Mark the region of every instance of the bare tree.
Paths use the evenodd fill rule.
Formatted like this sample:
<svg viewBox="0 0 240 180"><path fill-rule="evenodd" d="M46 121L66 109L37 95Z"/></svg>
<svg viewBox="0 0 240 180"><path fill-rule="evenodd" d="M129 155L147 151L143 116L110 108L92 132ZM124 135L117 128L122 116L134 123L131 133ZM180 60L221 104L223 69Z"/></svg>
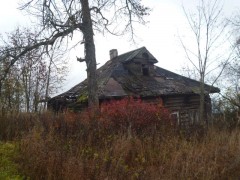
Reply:
<svg viewBox="0 0 240 180"><path fill-rule="evenodd" d="M57 41L61 41L66 37L71 37L71 39L76 32L80 32L83 38L77 42L84 44L85 57L81 61L86 61L87 70L88 92L88 102L90 107L98 107L97 83L96 68L96 62L94 38L94 31L98 31L102 32L106 31L116 35L120 35L124 32L129 32L133 35L134 30L133 25L135 22L144 23L143 17L148 15L149 9L141 4L139 0L63 0L28 0L22 7L39 18L42 28L42 38L32 42L31 44L25 47L20 47L20 52L16 54L13 53L11 48L7 48L0 52L0 61L6 57L11 57L11 62L9 67L13 65L20 57L28 52L43 45L47 49ZM115 31L117 27L118 31Z"/></svg>
<svg viewBox="0 0 240 180"><path fill-rule="evenodd" d="M223 99L227 100L237 111L237 116L239 120L239 124L240 122L240 65L239 58L240 60L240 55L239 38L237 38L236 42L233 47L234 49L234 56L232 61L228 65L226 69L225 70L226 77L224 81L225 83L225 87L226 91L222 94Z"/></svg>
<svg viewBox="0 0 240 180"><path fill-rule="evenodd" d="M63 81L65 80L66 75L68 71L67 63L68 61L64 57L66 52L61 49L59 49L58 45L54 45L51 50L47 52L48 65L47 68L46 77L45 92L41 98L41 102L44 102L43 109L44 110L46 110L47 104L48 99L49 101L50 96L54 94L55 93L57 93L61 86Z"/></svg>
<svg viewBox="0 0 240 180"><path fill-rule="evenodd" d="M215 75L212 85L215 83L222 73L228 62L230 58L230 53L227 57L224 46L228 37L226 31L227 23L223 20L222 7L221 1L217 0L199 0L199 4L194 12L194 13L189 12L183 7L184 12L189 25L190 29L192 33L190 36L195 40L191 42L195 44L193 45L189 46L180 38L181 43L184 50L187 58L198 73L200 81L200 86L199 90L200 100L199 117L202 122L204 121L204 108L205 94L207 94L205 87L206 77L211 74L217 69L219 70Z"/></svg>
<svg viewBox="0 0 240 180"><path fill-rule="evenodd" d="M221 94L223 101L226 101L226 104L230 104L231 107L232 105L232 110L236 112L237 122L239 126L240 122L240 61L239 63L240 57L240 33L239 35L240 29L240 10L238 9L237 11L233 13L233 16L229 19L227 20L230 22L232 31L233 38L232 42L235 42L232 44L233 54L234 54L231 62L227 67L225 72L226 76L225 83L225 90L226 91Z"/></svg>
<svg viewBox="0 0 240 180"><path fill-rule="evenodd" d="M62 49L54 48L47 53L49 54L44 53L43 48L40 47L28 52L20 57L16 63L8 70L8 73L3 73L9 68L11 63L11 59L7 58L1 61L0 62L0 77L6 76L0 81L1 85L0 94L1 92L0 101L0 105L1 109L10 109L16 111L27 111L25 112L35 111L35 112L39 111L39 103L46 95L46 91L48 95L61 85L62 78L66 75L66 67L64 63L62 53L65 51L58 52ZM28 46L29 42L33 41L37 36L35 33L28 29L19 30L21 28L17 28L14 32L8 34L7 38L2 40L0 49L5 49L5 47L12 47L12 53L18 54L21 50L20 46L21 47ZM59 58L53 62L51 61L55 58ZM51 53L52 57L50 59L49 56ZM52 85L54 82L54 86Z"/></svg>
<svg viewBox="0 0 240 180"><path fill-rule="evenodd" d="M23 92L22 90L22 86L20 82L21 80L19 74L19 70L15 67L13 67L9 72L5 81L1 81L1 86L0 95L1 93L0 100L0 107L1 113L4 113L10 110L11 111L19 111L19 110L21 106ZM8 61L6 59L5 61L1 63L1 70L2 70L8 65Z"/></svg>

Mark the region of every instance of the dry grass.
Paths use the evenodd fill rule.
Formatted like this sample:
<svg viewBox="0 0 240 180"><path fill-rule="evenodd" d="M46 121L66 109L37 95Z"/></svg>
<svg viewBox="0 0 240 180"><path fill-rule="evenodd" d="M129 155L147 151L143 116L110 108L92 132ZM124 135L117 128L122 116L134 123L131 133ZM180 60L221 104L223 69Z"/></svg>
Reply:
<svg viewBox="0 0 240 180"><path fill-rule="evenodd" d="M25 133L27 133L37 124L38 118L37 114L26 113L22 113L12 112L13 113L1 114L0 112L0 141L7 141L15 139L22 136Z"/></svg>
<svg viewBox="0 0 240 180"><path fill-rule="evenodd" d="M210 179L238 179L240 176L240 131L237 129L231 132L226 130L209 129L208 133L200 138L193 136L187 139L176 134L170 129L156 133L156 131L150 131L141 135L132 133L130 137L128 132L114 133L114 131L109 131L101 126L96 125L96 121L86 121L86 117L79 115L74 114L56 115L47 113L39 116L35 115L22 115L14 119L14 122L20 120L26 123L16 130L17 133L2 133L2 137L9 137L12 139L21 135L19 148L20 154L17 160L24 175L33 179L107 179ZM33 118L35 119L34 126L31 123ZM14 124L11 120L13 130ZM0 118L1 121L5 118ZM165 128L171 128L170 126Z"/></svg>
<svg viewBox="0 0 240 180"><path fill-rule="evenodd" d="M95 141L94 137L88 137L86 142L68 139L61 139L50 134L43 138L38 131L34 131L21 141L22 164L26 174L34 179L127 179L215 179L238 178L240 175L240 134L238 131L230 132L221 132L214 130L210 130L208 134L199 141L194 138L188 140L176 136L172 136L163 138L153 137L149 136L144 138L134 137L129 137L125 135L109 135L109 137L105 137L100 141Z"/></svg>

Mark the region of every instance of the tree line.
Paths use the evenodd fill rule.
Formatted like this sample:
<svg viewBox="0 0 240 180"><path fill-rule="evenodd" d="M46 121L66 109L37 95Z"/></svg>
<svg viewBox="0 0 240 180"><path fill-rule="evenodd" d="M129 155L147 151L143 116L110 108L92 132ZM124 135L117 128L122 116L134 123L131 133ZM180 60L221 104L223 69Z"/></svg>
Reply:
<svg viewBox="0 0 240 180"><path fill-rule="evenodd" d="M63 81L66 75L67 71L67 62L65 59L63 52L60 48L54 46L51 50L47 51L40 47L28 52L24 55L20 57L15 63L11 65L11 56L6 56L0 63L0 109L2 113L15 111L16 112L36 112L45 110L47 106L47 101L50 95L52 95L56 93L60 85ZM7 37L1 39L2 45L0 48L2 52L3 51L11 48L13 54L17 54L21 52L23 48L27 46L33 42L37 40L38 36L37 32L26 28L22 29L18 28L13 32L8 34Z"/></svg>

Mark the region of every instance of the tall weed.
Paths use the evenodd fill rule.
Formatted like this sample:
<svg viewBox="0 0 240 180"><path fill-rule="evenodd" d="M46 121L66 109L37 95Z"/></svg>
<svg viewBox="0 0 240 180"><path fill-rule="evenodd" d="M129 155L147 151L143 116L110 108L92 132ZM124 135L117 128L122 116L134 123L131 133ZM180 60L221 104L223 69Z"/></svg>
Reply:
<svg viewBox="0 0 240 180"><path fill-rule="evenodd" d="M13 117L14 115L7 117L7 121L1 117L1 121L6 123L2 126L3 132L0 132L2 138L7 138L21 137L19 147L20 155L17 161L19 163L21 171L28 177L32 179L133 179L232 179L240 178L240 132L237 128L234 131L211 129L202 137L191 135L187 139L175 133L175 124L169 118L169 112L160 106L146 104L139 100L129 99L116 102L111 101L106 104L102 104L99 114L94 113L89 110L81 113L76 113L68 112L56 115L51 113L45 113L40 115L32 114L24 114ZM10 121L10 131L5 129ZM17 123L21 126L16 127Z"/></svg>

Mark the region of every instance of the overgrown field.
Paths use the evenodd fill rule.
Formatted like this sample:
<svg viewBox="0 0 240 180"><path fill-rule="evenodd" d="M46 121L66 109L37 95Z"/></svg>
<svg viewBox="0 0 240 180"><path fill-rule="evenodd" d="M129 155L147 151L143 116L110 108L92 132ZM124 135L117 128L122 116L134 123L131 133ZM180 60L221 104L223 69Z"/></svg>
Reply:
<svg viewBox="0 0 240 180"><path fill-rule="evenodd" d="M30 179L126 179L237 179L240 177L240 131L237 129L229 131L228 129L222 130L215 128L211 128L203 134L192 134L186 138L176 130L175 124L169 119L167 110L161 107L147 106L141 102L130 105L122 101L119 106L115 103L111 103L104 105L99 113L94 115L89 111L77 114L68 112L63 114L56 115L51 113L35 114L7 114L0 116L0 137L2 142L0 145L0 178L19 179L28 177Z"/></svg>

